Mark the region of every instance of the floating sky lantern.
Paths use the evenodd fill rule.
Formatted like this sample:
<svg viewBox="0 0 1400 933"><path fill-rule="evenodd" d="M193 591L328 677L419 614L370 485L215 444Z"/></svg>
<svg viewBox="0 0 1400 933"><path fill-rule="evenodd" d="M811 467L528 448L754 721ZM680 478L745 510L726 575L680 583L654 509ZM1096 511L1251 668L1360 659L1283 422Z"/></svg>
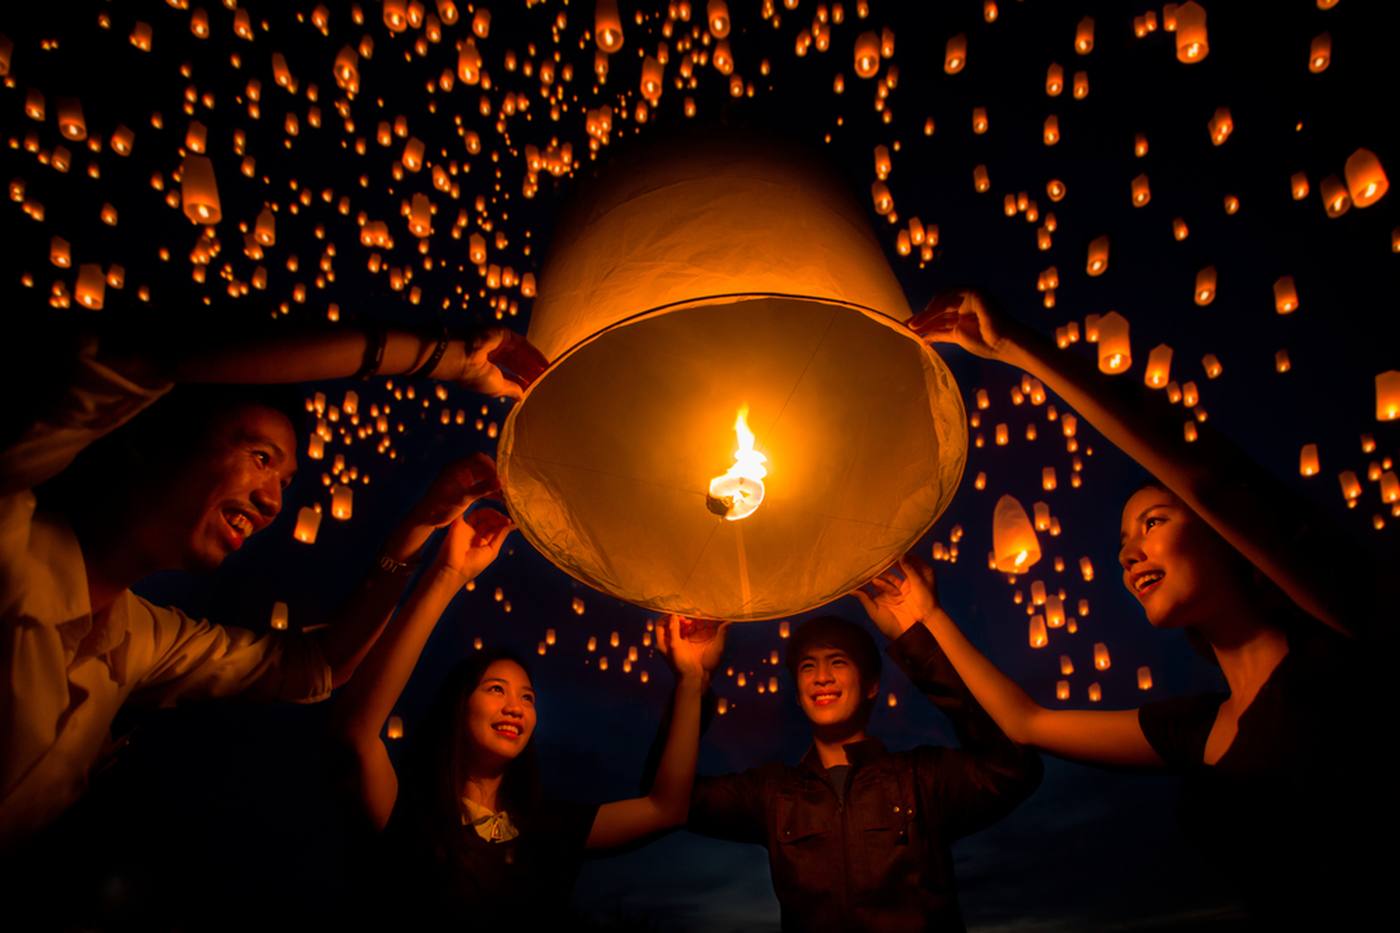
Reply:
<svg viewBox="0 0 1400 933"><path fill-rule="evenodd" d="M186 156L181 166L181 202L184 213L193 223L203 225L218 224L222 218L220 203L213 166L208 157L192 154Z"/></svg>
<svg viewBox="0 0 1400 933"><path fill-rule="evenodd" d="M945 54L944 71L949 74L955 74L961 71L965 67L967 59L967 42L965 34L957 34L948 39L945 48Z"/></svg>
<svg viewBox="0 0 1400 933"><path fill-rule="evenodd" d="M1365 208L1382 198L1388 190L1388 180L1377 156L1368 149L1362 148L1355 151L1347 160L1345 167L1345 175L1347 188L1352 204L1359 208Z"/></svg>
<svg viewBox="0 0 1400 933"><path fill-rule="evenodd" d="M1328 68L1331 58L1331 38L1330 33L1324 32L1314 38L1311 43L1309 52L1308 69L1314 74L1323 72Z"/></svg>
<svg viewBox="0 0 1400 933"><path fill-rule="evenodd" d="M1352 206L1352 201L1348 189L1340 178L1334 175L1329 175L1321 180L1319 187L1327 216L1331 218L1339 217L1346 213Z"/></svg>
<svg viewBox="0 0 1400 933"><path fill-rule="evenodd" d="M905 299L857 209L805 160L760 146L717 142L649 152L584 192L542 271L528 336L551 364L506 420L498 451L503 492L522 533L554 563L584 583L648 608L700 617L751 620L791 615L834 599L876 574L921 537L950 499L961 476L967 441L961 397L943 363L899 323L909 316ZM879 459L861 455L870 443L888 452ZM916 472L899 466L911 462L930 465Z"/></svg>
<svg viewBox="0 0 1400 933"><path fill-rule="evenodd" d="M1129 368L1132 360L1130 346L1128 321L1116 312L1110 312L1098 319L1098 364L1100 371L1109 374L1115 374L1123 372Z"/></svg>
<svg viewBox="0 0 1400 933"><path fill-rule="evenodd" d="M1381 421L1388 421L1400 419L1400 371L1392 370L1379 374L1375 377L1376 395L1376 420Z"/></svg>
<svg viewBox="0 0 1400 933"><path fill-rule="evenodd" d="M1201 5L1192 0L1176 7L1175 16L1176 24L1175 33L1177 59L1183 63L1190 64L1203 60L1209 53L1206 12Z"/></svg>
<svg viewBox="0 0 1400 933"><path fill-rule="evenodd" d="M1320 468L1318 448L1317 444L1311 443L1302 446L1299 459L1299 474L1306 477L1317 475Z"/></svg>
<svg viewBox="0 0 1400 933"><path fill-rule="evenodd" d="M1012 574L1025 572L1040 559L1041 549L1031 520L1018 500L1009 495L1003 495L996 504L993 517L993 565L998 571Z"/></svg>
<svg viewBox="0 0 1400 933"><path fill-rule="evenodd" d="M1217 280L1217 272L1214 266L1207 266L1198 272L1195 285L1194 296L1195 303L1199 306L1206 306L1213 302L1216 294Z"/></svg>

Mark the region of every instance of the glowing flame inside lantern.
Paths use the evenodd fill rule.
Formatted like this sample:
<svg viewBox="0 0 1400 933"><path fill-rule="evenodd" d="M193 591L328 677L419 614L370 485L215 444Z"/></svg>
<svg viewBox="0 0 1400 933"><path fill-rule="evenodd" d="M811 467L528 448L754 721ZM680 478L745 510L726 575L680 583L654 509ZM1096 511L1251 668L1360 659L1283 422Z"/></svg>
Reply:
<svg viewBox="0 0 1400 933"><path fill-rule="evenodd" d="M734 453L735 463L722 475L710 480L707 502L707 508L729 521L738 521L751 515L763 501L765 493L763 479L767 474L765 456L754 449L755 436L746 423L748 408L747 404L739 409L734 426L740 448Z"/></svg>

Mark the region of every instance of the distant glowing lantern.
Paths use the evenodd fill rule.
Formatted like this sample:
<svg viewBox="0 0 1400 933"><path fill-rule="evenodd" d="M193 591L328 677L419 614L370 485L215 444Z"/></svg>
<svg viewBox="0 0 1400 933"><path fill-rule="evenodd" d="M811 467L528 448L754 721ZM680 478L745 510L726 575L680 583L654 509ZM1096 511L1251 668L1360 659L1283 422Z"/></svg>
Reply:
<svg viewBox="0 0 1400 933"><path fill-rule="evenodd" d="M1209 49L1206 12L1202 6L1193 1L1178 5L1176 11L1176 52L1178 60L1187 64L1199 62L1208 55Z"/></svg>
<svg viewBox="0 0 1400 933"><path fill-rule="evenodd" d="M1146 174L1140 174L1131 181L1131 199L1134 207L1141 207L1150 202L1151 196L1148 177Z"/></svg>
<svg viewBox="0 0 1400 933"><path fill-rule="evenodd" d="M207 225L220 223L222 216L216 180L212 163L208 157L192 154L186 156L181 166L181 200L184 213L194 224Z"/></svg>
<svg viewBox="0 0 1400 933"><path fill-rule="evenodd" d="M708 0L707 7L707 24L712 35L717 39L723 39L730 34L730 17L727 3L723 0Z"/></svg>
<svg viewBox="0 0 1400 933"><path fill-rule="evenodd" d="M1325 71L1330 64L1331 52L1331 33L1323 32L1313 39L1310 46L1308 65L1309 71L1316 74Z"/></svg>
<svg viewBox="0 0 1400 933"><path fill-rule="evenodd" d="M1333 219L1346 213L1352 205L1351 198L1347 188L1337 176L1331 175L1322 179L1319 185L1321 195L1327 215Z"/></svg>
<svg viewBox="0 0 1400 933"><path fill-rule="evenodd" d="M332 486L331 497L331 513L333 518L341 521L351 519L353 508L353 490L349 487L342 485Z"/></svg>
<svg viewBox="0 0 1400 933"><path fill-rule="evenodd" d="M1047 96L1057 96L1062 92L1064 84L1064 74L1062 66L1053 62L1047 69L1047 73L1045 87Z"/></svg>
<svg viewBox="0 0 1400 933"><path fill-rule="evenodd" d="M789 616L835 599L879 572L922 537L955 492L966 456L966 419L959 393L942 361L900 323L909 316L906 301L860 211L802 158L777 157L770 148L721 141L653 151L586 190L541 271L528 337L551 363L505 420L498 451L503 494L526 539L574 578L617 597L658 611L746 621ZM734 491L713 495L711 481L757 463L768 475L741 478ZM855 427L892 456L871 459L843 440ZM763 484L762 506L741 515L748 491L756 479ZM905 471L896 465L915 461L931 464L927 470ZM735 416L746 405L747 438Z"/></svg>
<svg viewBox="0 0 1400 933"><path fill-rule="evenodd" d="M1189 230L1188 226L1183 218L1174 218L1172 226L1173 236L1177 241L1183 241L1189 236Z"/></svg>
<svg viewBox="0 0 1400 933"><path fill-rule="evenodd" d="M87 139L87 130L80 101L75 98L59 98L56 105L59 131L67 139L74 141L81 141Z"/></svg>
<svg viewBox="0 0 1400 933"><path fill-rule="evenodd" d="M1058 680L1056 686L1056 699L1060 701L1067 701L1070 697L1070 683L1066 680Z"/></svg>
<svg viewBox="0 0 1400 933"><path fill-rule="evenodd" d="M1123 372L1131 366L1131 356L1128 321L1116 312L1111 312L1098 318L1098 364L1100 371L1109 374L1115 374Z"/></svg>
<svg viewBox="0 0 1400 933"><path fill-rule="evenodd" d="M1160 344L1150 352L1145 370L1144 381L1149 388L1164 388L1168 382L1170 377L1170 368L1173 352L1171 347L1165 344Z"/></svg>
<svg viewBox="0 0 1400 933"><path fill-rule="evenodd" d="M1045 145L1050 146L1056 145L1060 140L1060 134L1057 116L1052 114L1046 117L1043 126L1042 138Z"/></svg>
<svg viewBox="0 0 1400 933"><path fill-rule="evenodd" d="M1317 444L1311 443L1302 446L1299 459L1299 474L1306 477L1317 475L1320 469L1318 448Z"/></svg>
<svg viewBox="0 0 1400 933"><path fill-rule="evenodd" d="M1017 499L1004 494L995 505L993 520L994 562L996 570L1006 573L1024 573L1040 559L1041 551L1037 536L1029 517Z"/></svg>
<svg viewBox="0 0 1400 933"><path fill-rule="evenodd" d="M1375 377L1376 395L1376 417L1378 421L1387 421L1400 419L1400 371L1392 370L1379 374Z"/></svg>
<svg viewBox="0 0 1400 933"><path fill-rule="evenodd" d="M1094 44L1094 18L1086 16L1081 19L1076 28L1075 41L1075 49L1078 54L1085 55L1092 51Z"/></svg>
<svg viewBox="0 0 1400 933"><path fill-rule="evenodd" d="M1228 107L1221 107L1216 110L1208 124L1208 129L1212 143L1218 146L1224 143L1232 133L1234 128L1232 116Z"/></svg>
<svg viewBox="0 0 1400 933"><path fill-rule="evenodd" d="M1088 255L1086 265L1087 274L1091 276L1097 276L1105 272L1108 266L1109 246L1109 239L1107 234L1093 239L1088 246Z"/></svg>
<svg viewBox="0 0 1400 933"><path fill-rule="evenodd" d="M1288 314L1296 310L1300 306L1295 283L1291 275L1285 275L1276 280L1273 287L1276 311L1280 314Z"/></svg>
<svg viewBox="0 0 1400 933"><path fill-rule="evenodd" d="M1111 660L1108 648L1105 643L1100 642L1093 645L1093 656L1095 669L1101 671L1108 670L1111 666Z"/></svg>
<svg viewBox="0 0 1400 933"><path fill-rule="evenodd" d="M299 509L293 532L294 539L302 543L311 544L315 543L321 520L321 512L316 508L307 506Z"/></svg>
<svg viewBox="0 0 1400 933"><path fill-rule="evenodd" d="M1028 639L1030 647L1037 649L1045 647L1048 643L1048 636L1044 616L1037 614L1030 617Z"/></svg>
<svg viewBox="0 0 1400 933"><path fill-rule="evenodd" d="M399 740L403 738L404 734L404 726L402 718L397 715L391 715L387 720L385 732L387 739L394 740Z"/></svg>
<svg viewBox="0 0 1400 933"><path fill-rule="evenodd" d="M1291 361L1287 349L1281 349L1275 353L1275 368L1278 373L1285 373L1291 371Z"/></svg>
<svg viewBox="0 0 1400 933"><path fill-rule="evenodd" d="M1206 306L1213 302L1216 295L1217 281L1217 273L1214 266L1207 266L1199 271L1196 278L1194 297L1195 303L1199 306Z"/></svg>
<svg viewBox="0 0 1400 933"><path fill-rule="evenodd" d="M1310 189L1306 173L1302 172L1297 172L1292 175L1290 179L1290 189L1294 200L1303 200L1308 194Z"/></svg>
<svg viewBox="0 0 1400 933"><path fill-rule="evenodd" d="M944 71L949 74L955 74L961 71L965 67L967 59L967 43L965 34L957 34L948 39L945 48L945 54Z"/></svg>
<svg viewBox="0 0 1400 933"><path fill-rule="evenodd" d="M289 613L288 606L285 602L279 601L275 601L272 607L270 619L270 629L282 631L288 629L289 619Z"/></svg>
<svg viewBox="0 0 1400 933"><path fill-rule="evenodd" d="M1153 683L1151 672L1149 666L1140 666L1137 670L1137 686L1140 691L1147 691L1152 689Z"/></svg>
<svg viewBox="0 0 1400 933"><path fill-rule="evenodd" d="M80 266L74 290L74 298L82 306L90 310L99 310L103 307L106 283L106 278L100 264L86 263Z"/></svg>
<svg viewBox="0 0 1400 933"><path fill-rule="evenodd" d="M1202 360L1202 364L1208 378L1213 379L1219 376L1223 370L1222 365L1217 357L1213 354L1205 354Z"/></svg>
<svg viewBox="0 0 1400 933"><path fill-rule="evenodd" d="M881 60L878 34L873 31L867 31L857 36L854 49L854 70L859 77L868 79L874 77L878 73Z"/></svg>
<svg viewBox="0 0 1400 933"><path fill-rule="evenodd" d="M594 34L598 48L603 52L610 54L622 49L624 39L617 0L596 0Z"/></svg>
<svg viewBox="0 0 1400 933"><path fill-rule="evenodd" d="M1347 187L1352 203L1359 208L1365 208L1382 198L1388 190L1388 180L1377 156L1368 149L1359 148L1345 162L1345 175Z"/></svg>
<svg viewBox="0 0 1400 933"><path fill-rule="evenodd" d="M1095 682L1090 684L1087 690L1087 696L1090 702L1095 703L1101 702L1102 698L1102 689L1099 683Z"/></svg>

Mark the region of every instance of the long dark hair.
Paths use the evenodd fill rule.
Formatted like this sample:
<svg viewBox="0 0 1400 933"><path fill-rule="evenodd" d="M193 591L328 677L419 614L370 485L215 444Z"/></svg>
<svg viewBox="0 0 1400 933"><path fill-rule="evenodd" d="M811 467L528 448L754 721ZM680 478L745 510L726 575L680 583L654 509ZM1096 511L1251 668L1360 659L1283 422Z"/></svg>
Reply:
<svg viewBox="0 0 1400 933"><path fill-rule="evenodd" d="M530 669L522 658L510 651L495 649L476 653L456 665L448 675L420 726L414 730L405 751L397 802L390 827L426 846L418 851L432 851L441 856L456 852L461 842L463 806L461 800L468 772L468 746L464 740L468 700L492 662L507 660L519 665L530 676ZM507 811L513 823L524 833L537 809L540 793L539 768L532 737L505 770L498 797L498 807Z"/></svg>

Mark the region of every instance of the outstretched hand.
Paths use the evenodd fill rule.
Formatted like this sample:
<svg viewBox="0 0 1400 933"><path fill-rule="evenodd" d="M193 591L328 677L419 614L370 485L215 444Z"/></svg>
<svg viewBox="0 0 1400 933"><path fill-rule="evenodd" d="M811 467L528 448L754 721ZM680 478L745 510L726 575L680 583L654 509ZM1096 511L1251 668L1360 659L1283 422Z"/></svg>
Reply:
<svg viewBox="0 0 1400 933"><path fill-rule="evenodd" d="M909 319L908 326L928 342L952 343L977 356L987 359L1000 359L1015 342L1016 324L991 306L985 296L972 289L960 289L941 293L932 299L924 311Z"/></svg>
<svg viewBox="0 0 1400 933"><path fill-rule="evenodd" d="M671 614L657 621L655 626L656 646L678 678L706 678L717 668L723 652L726 629L732 623L709 620L692 620L682 616Z"/></svg>
<svg viewBox="0 0 1400 933"><path fill-rule="evenodd" d="M496 559L505 540L515 526L507 516L491 508L480 508L452 522L436 559L437 566L461 577L463 584L474 579Z"/></svg>
<svg viewBox="0 0 1400 933"><path fill-rule="evenodd" d="M931 616L938 608L933 569L910 551L897 562L900 574L892 567L870 581L871 594L862 587L852 591L878 629L889 639L894 640L910 628Z"/></svg>
<svg viewBox="0 0 1400 933"><path fill-rule="evenodd" d="M494 461L486 454L477 453L445 466L414 510L413 519L419 524L436 528L444 527L462 515L480 498L491 495L500 489Z"/></svg>
<svg viewBox="0 0 1400 933"><path fill-rule="evenodd" d="M521 335L504 327L493 327L478 336L466 349L462 370L455 379L460 385L486 395L507 396L516 399L522 398L526 388L546 370L548 363L540 352Z"/></svg>

